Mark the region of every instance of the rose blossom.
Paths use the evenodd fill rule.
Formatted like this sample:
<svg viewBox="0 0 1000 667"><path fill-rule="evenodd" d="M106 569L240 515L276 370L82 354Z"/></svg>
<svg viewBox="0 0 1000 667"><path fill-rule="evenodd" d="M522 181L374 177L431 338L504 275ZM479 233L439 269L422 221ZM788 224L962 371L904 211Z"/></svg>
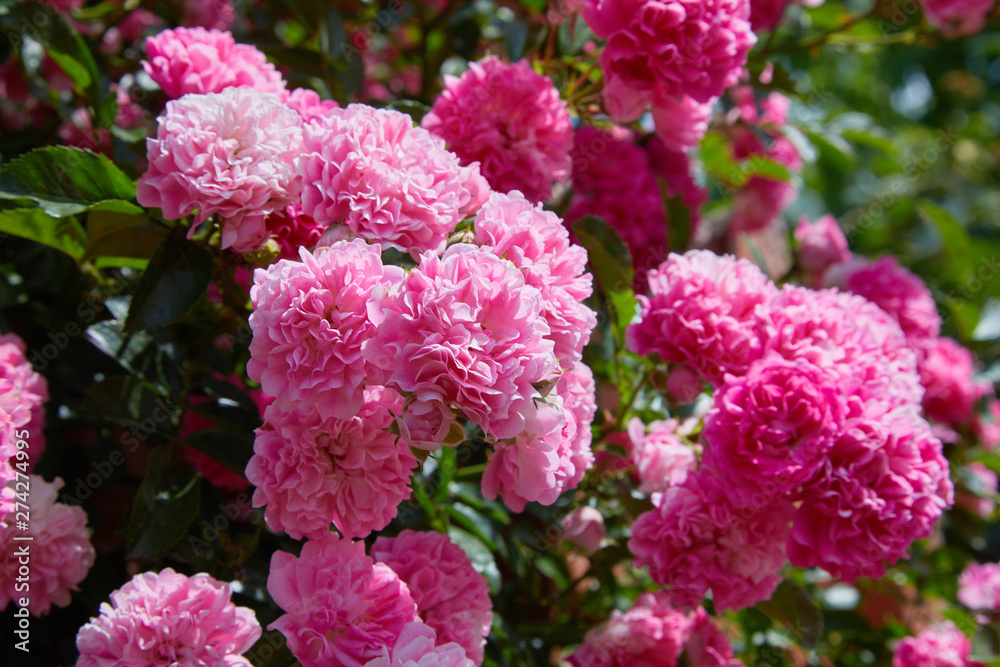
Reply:
<svg viewBox="0 0 1000 667"><path fill-rule="evenodd" d="M455 405L472 421L480 425L491 438L512 438L524 430L524 414L538 394L533 384L549 378L556 367L549 327L541 315L544 304L539 290L526 284L524 276L513 264L484 249L466 244L455 244L440 257L430 253L422 255L419 266L409 271L405 279L385 291L375 292L368 311L378 329L364 351L365 358L388 375L386 383L397 385L403 392L412 392L420 403Z"/></svg>
<svg viewBox="0 0 1000 667"><path fill-rule="evenodd" d="M617 121L632 121L660 95L675 96L685 94L704 104L736 83L745 65L748 52L757 40L749 26L750 0L588 0L583 16L596 35L608 41L601 55L601 67L605 76L605 104L610 116Z"/></svg>
<svg viewBox="0 0 1000 667"><path fill-rule="evenodd" d="M994 5L994 0L921 0L923 11L929 23L941 29L942 33L949 38L956 38L976 34L982 30L986 22L986 18Z"/></svg>
<svg viewBox="0 0 1000 667"><path fill-rule="evenodd" d="M578 361L596 323L596 314L582 302L592 294L592 276L586 272L587 252L581 247L570 242L569 234L561 220L555 214L530 203L520 192L514 191L508 195L493 193L475 217L474 233L479 243L490 248L493 253L510 261L521 271L527 284L540 290L543 301L543 314L550 328L549 338L554 342L554 353L565 365Z"/></svg>
<svg viewBox="0 0 1000 667"><path fill-rule="evenodd" d="M980 611L1000 611L1000 564L994 563L977 563L973 562L965 567L958 579L959 587L957 598L960 603L970 609Z"/></svg>
<svg viewBox="0 0 1000 667"><path fill-rule="evenodd" d="M938 338L924 341L918 349L918 370L925 392L923 398L923 407L928 417L948 424L959 425L965 422L972 413L973 405L981 393L973 380L974 368L973 357L971 351L950 338Z"/></svg>
<svg viewBox="0 0 1000 667"><path fill-rule="evenodd" d="M642 493L649 494L665 491L669 487L682 483L690 471L695 469L698 463L695 449L683 442L677 431L679 424L677 420L653 421L647 427L639 418L633 418L628 425L627 431L632 444L631 456L640 482L638 490Z"/></svg>
<svg viewBox="0 0 1000 667"><path fill-rule="evenodd" d="M58 492L65 484L59 477L50 483L35 475L29 475L26 514L30 516L29 526L26 530L19 527L17 514L8 514L0 520L0 545L4 545L0 554L0 610L5 609L8 603L28 596L28 609L33 616L48 614L52 606L65 607L71 602L71 591L76 591L93 564L96 554L90 540L90 532L87 528L87 515L82 508L57 502ZM30 570L26 589L23 583L18 583L19 564L24 565L17 553L18 546L30 544ZM29 541L16 541L18 537L28 537Z"/></svg>
<svg viewBox="0 0 1000 667"><path fill-rule="evenodd" d="M181 23L185 26L198 26L210 29L228 30L236 20L236 13L231 0L182 0L183 12Z"/></svg>
<svg viewBox="0 0 1000 667"><path fill-rule="evenodd" d="M409 482L417 463L406 444L388 430L403 404L402 398L393 389L370 387L364 391L364 403L351 419L322 419L315 410L304 408L285 413L273 405L265 411L265 424L257 432L253 455L246 469L247 479L256 486L252 505L265 507L265 520L273 531L285 530L292 539L317 538L328 532L332 522L345 537L366 537L370 532L383 529L396 514L398 504L410 495Z"/></svg>
<svg viewBox="0 0 1000 667"><path fill-rule="evenodd" d="M799 263L808 274L821 278L824 272L832 265L848 261L851 257L846 238L832 215L824 215L811 224L806 216L802 216L794 233L798 245Z"/></svg>
<svg viewBox="0 0 1000 667"><path fill-rule="evenodd" d="M793 509L792 504L780 499L748 509L739 509L730 502L729 488L706 472L699 471L688 475L681 485L669 487L653 509L640 515L633 524L629 548L635 556L635 567L648 566L653 580L668 588L671 601L678 605L692 607L698 604L708 589L712 589L716 610L741 609L769 598L781 580L779 572L785 561L784 541L788 533Z"/></svg>
<svg viewBox="0 0 1000 667"><path fill-rule="evenodd" d="M729 376L713 397L713 407L706 415L702 436L705 443L703 466L711 469L724 481L735 503L752 505L761 497L792 492L816 472L833 446L847 418L863 411L861 401L849 402L835 374L802 358L791 361L773 353L750 365L745 376Z"/></svg>
<svg viewBox="0 0 1000 667"><path fill-rule="evenodd" d="M906 637L895 645L893 652L892 667L985 667L984 663L968 659L972 649L969 639L950 621L929 627L916 637Z"/></svg>
<svg viewBox="0 0 1000 667"><path fill-rule="evenodd" d="M298 197L302 187L294 168L302 149L301 118L274 95L243 88L228 88L219 94L191 95L167 103L166 111L158 120L157 137L147 139L148 169L137 182L137 201L144 206L161 208L166 219L175 220L197 211L189 236L193 236L198 226L217 213L221 219L222 247L245 253L260 248L268 239L267 220L269 215L281 211Z"/></svg>
<svg viewBox="0 0 1000 667"><path fill-rule="evenodd" d="M715 100L711 99L703 103L697 101L685 94L678 97L658 96L654 102L652 113L657 137L662 141L665 149L683 153L698 145L707 132Z"/></svg>
<svg viewBox="0 0 1000 667"><path fill-rule="evenodd" d="M369 661L383 656L383 647L394 646L407 624L417 620L416 606L407 587L391 568L365 555L363 542L343 539L332 532L317 539L307 541L298 557L280 550L272 555L267 585L268 591L275 603L285 611L268 629L277 629L283 634L294 657L305 667L325 667L334 664L344 667L362 667Z"/></svg>
<svg viewBox="0 0 1000 667"><path fill-rule="evenodd" d="M860 576L878 578L885 574L885 562L892 564L902 558L913 541L929 536L935 522L953 502L953 487L949 477L949 465L942 453L942 445L913 406L907 406L876 418L857 418L848 423L817 475L801 492L788 545L789 561L796 567L820 567L850 583Z"/></svg>
<svg viewBox="0 0 1000 667"><path fill-rule="evenodd" d="M494 190L504 193L519 190L533 203L547 200L551 195L553 182L565 182L570 174L573 133L568 109L550 79L534 71L526 59L509 65L492 56L480 62L473 62L461 77L446 76L444 89L422 121L422 127L445 141L449 149L459 156L463 164L479 163L481 172Z"/></svg>
<svg viewBox="0 0 1000 667"><path fill-rule="evenodd" d="M368 662L364 667L474 667L476 663L466 657L465 651L459 644L452 642L438 645L436 634L433 628L421 622L413 622L404 626L390 654L389 647L382 647L383 655Z"/></svg>
<svg viewBox="0 0 1000 667"><path fill-rule="evenodd" d="M685 664L694 667L733 667L744 664L733 658L733 651L726 637L714 624L703 607L687 613L672 607L667 594L646 592L641 595L627 612L615 610L607 622L588 631L584 641L567 660L574 667L676 667L682 653L687 657Z"/></svg>
<svg viewBox="0 0 1000 667"><path fill-rule="evenodd" d="M269 267L255 271L255 284L250 293L254 309L249 321L253 334L247 371L249 376L260 383L264 392L276 398L276 406L284 412L299 407L315 409L322 418L351 418L362 405L364 384L380 384L380 372L363 358L364 348L375 334L375 323L370 319L369 304L375 294L402 280L403 269L391 265L383 266L378 245L368 245L360 240L338 242L311 253L305 249L300 250L301 261L281 260Z"/></svg>
<svg viewBox="0 0 1000 667"><path fill-rule="evenodd" d="M912 342L937 337L942 325L933 297L922 279L898 264L894 256L886 256L874 262L863 260L851 265L846 274L839 273L832 277L832 283L871 301L895 318L906 335Z"/></svg>
<svg viewBox="0 0 1000 667"><path fill-rule="evenodd" d="M441 533L404 530L395 538L379 537L372 546L371 555L376 561L386 564L405 582L416 605L419 617L436 632L438 644L454 642L463 647L465 655L477 666L483 662L483 646L492 624L492 604L486 579L474 569L465 551Z"/></svg>
<svg viewBox="0 0 1000 667"><path fill-rule="evenodd" d="M101 603L99 615L81 628L75 639L80 655L75 667L152 667L167 664L183 664L207 667L251 667L251 662L242 656L262 635L253 610L232 603L230 586L203 573L189 577L167 568L158 573L148 572L137 575L110 596L110 603Z"/></svg>
<svg viewBox="0 0 1000 667"><path fill-rule="evenodd" d="M578 546L588 553L592 553L597 551L606 535L605 523L602 514L594 507L584 506L575 509L565 516L561 522L563 538L569 542Z"/></svg>
<svg viewBox="0 0 1000 667"><path fill-rule="evenodd" d="M281 96L282 101L299 114L305 124L323 116L332 109L339 108L338 102L331 100L322 100L316 91L304 88L297 88L291 91L282 91Z"/></svg>
<svg viewBox="0 0 1000 667"><path fill-rule="evenodd" d="M0 462L15 455L17 440L23 440L29 444L26 449L30 465L39 459L45 447L43 427L45 419L44 406L49 397L46 378L34 371L26 356L26 346L23 340L14 333L0 335Z"/></svg>
<svg viewBox="0 0 1000 667"><path fill-rule="evenodd" d="M302 211L323 225L346 223L350 231L369 240L414 253L443 250L447 236L463 218L476 212L490 191L475 162L463 167L456 156L444 149L443 142L422 128L413 127L411 117L400 112L353 104L343 109L334 109L306 124L304 131L304 155L297 168L306 185L302 195Z"/></svg>
<svg viewBox="0 0 1000 667"><path fill-rule="evenodd" d="M754 329L757 306L766 302L777 291L771 280L749 261L715 254L705 250L693 250L681 255L673 254L657 269L649 273L650 296L637 296L642 309L640 321L627 327L626 340L630 350L643 356L656 352L669 362L686 362L697 369L713 384L721 383L725 372L741 373L760 345Z"/></svg>
<svg viewBox="0 0 1000 667"><path fill-rule="evenodd" d="M876 404L886 410L905 405L919 405L923 391L917 373L916 356L902 331L890 315L862 297L832 289L818 291L786 284L760 311L757 322L762 351L776 351L786 359L806 358L815 365L837 373L845 395L855 395L867 404L869 411L876 411Z"/></svg>
<svg viewBox="0 0 1000 667"><path fill-rule="evenodd" d="M149 60L142 62L144 70L164 91L168 97L175 99L191 93L201 94L218 93L229 87L246 87L262 92L280 94L285 88L285 82L263 53L252 45L236 44L231 33L213 29L180 27L146 38L146 50Z"/></svg>

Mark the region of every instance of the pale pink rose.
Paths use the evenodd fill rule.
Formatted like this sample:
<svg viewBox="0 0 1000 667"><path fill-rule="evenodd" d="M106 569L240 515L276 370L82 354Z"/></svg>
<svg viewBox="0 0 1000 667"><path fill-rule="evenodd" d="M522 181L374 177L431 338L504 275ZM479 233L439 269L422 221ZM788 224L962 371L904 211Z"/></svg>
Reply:
<svg viewBox="0 0 1000 667"><path fill-rule="evenodd" d="M267 218L296 200L303 186L296 173L296 163L302 150L301 117L280 102L278 96L243 88L228 88L219 94L191 95L168 102L165 113L159 117L156 138L147 139L148 169L137 182L137 201L144 206L161 208L166 219L175 220L196 212L189 236L212 215L219 215L222 225L222 247L245 253L258 249L268 240Z"/></svg>
<svg viewBox="0 0 1000 667"><path fill-rule="evenodd" d="M596 388L592 370L582 362L577 362L573 367L562 372L556 384L555 393L563 401L563 408L567 415L567 425L575 428L564 428L564 433L567 439L568 449L563 455L569 459L569 465L563 464L567 469L571 466L573 471L565 481L564 485L566 489L575 488L588 470L594 465L595 457L592 451L592 425L596 412Z"/></svg>
<svg viewBox="0 0 1000 667"><path fill-rule="evenodd" d="M547 201L552 193L552 184L565 182L570 175L573 132L568 109L550 79L534 71L527 60L508 65L492 55L479 62L473 62L461 77L446 76L444 89L422 121L421 126L444 140L449 149L459 156L463 164L479 163L481 172L494 190L504 193L520 190L531 203Z"/></svg>
<svg viewBox="0 0 1000 667"><path fill-rule="evenodd" d="M923 408L928 418L954 425L961 425L971 416L974 404L980 394L973 377L975 369L972 352L952 339L946 338L936 338L922 341L917 347L918 355L918 370L925 392L923 398Z"/></svg>
<svg viewBox="0 0 1000 667"><path fill-rule="evenodd" d="M794 232L798 248L799 263L808 274L819 278L818 282L821 283L821 277L830 266L848 261L851 257L846 238L832 215L824 215L811 224L804 215L800 220Z"/></svg>
<svg viewBox="0 0 1000 667"><path fill-rule="evenodd" d="M263 53L251 45L237 44L230 33L214 29L179 27L147 38L145 46L149 61L142 61L143 69L163 90L168 97L176 99L191 93L201 94L218 93L229 87L246 87L262 92L280 94L285 88L285 82Z"/></svg>
<svg viewBox="0 0 1000 667"><path fill-rule="evenodd" d="M861 260L853 264L847 273L839 272L834 278L836 285L868 299L896 319L906 336L913 343L925 339L937 337L940 333L941 319L932 295L922 279L900 265L895 257L890 255L873 262Z"/></svg>
<svg viewBox="0 0 1000 667"><path fill-rule="evenodd" d="M596 552L600 547L602 542L606 535L606 531L604 519L600 511L593 507L583 506L573 510L562 519L561 524L564 539L590 553Z"/></svg>
<svg viewBox="0 0 1000 667"><path fill-rule="evenodd" d="M285 412L272 405L264 412L265 424L257 432L253 455L246 469L247 479L257 487L253 497L253 506L265 506L265 520L273 531L285 531L292 539L317 538L329 532L331 523L346 537L365 537L373 531L381 530L396 516L398 504L410 496L409 484L416 461L405 443L389 431L395 414L402 410L403 400L394 390L370 386L364 393L364 402L351 419L322 419L314 409L306 408Z"/></svg>
<svg viewBox="0 0 1000 667"><path fill-rule="evenodd" d="M460 165L458 157L444 149L443 142L422 128L413 127L411 117L400 112L353 104L343 109L333 109L304 127L305 153L297 168L306 185L301 197L303 212L324 225L345 223L352 232L369 240L412 253L415 257L425 250L442 251L448 235L462 219L476 212L489 194L489 186L480 174L478 164Z"/></svg>
<svg viewBox="0 0 1000 667"><path fill-rule="evenodd" d="M305 124L323 116L332 109L339 108L339 104L333 100L322 100L316 91L305 88L297 88L291 91L283 91L281 95L282 101L299 114Z"/></svg>
<svg viewBox="0 0 1000 667"><path fill-rule="evenodd" d="M958 579L959 589L957 596L958 601L967 608L978 611L1000 611L1000 564L994 563L977 563L973 562L965 567Z"/></svg>
<svg viewBox="0 0 1000 667"><path fill-rule="evenodd" d="M785 561L784 541L789 532L793 508L790 502L781 498L747 508L738 508L731 503L728 488L709 474L700 471L688 475L681 485L670 487L660 498L655 508L640 515L633 524L629 548L634 555L636 567L648 566L653 580L668 588L671 601L678 605L689 607L697 606L708 590L712 588L714 605L717 610L742 609L769 598L781 580L779 572Z"/></svg>
<svg viewBox="0 0 1000 667"><path fill-rule="evenodd" d="M667 593L646 593L641 594L631 608L624 613L615 610L607 623L590 630L582 643L567 660L574 667L676 667L682 652L686 658L685 664L694 667L733 667L744 664L733 657L732 648L725 636L716 626L702 607L687 613L672 607Z"/></svg>
<svg viewBox="0 0 1000 667"><path fill-rule="evenodd" d="M916 637L907 637L896 644L893 651L892 667L985 667L984 663L968 659L972 649L970 640L954 625L950 621L929 627Z"/></svg>
<svg viewBox="0 0 1000 667"><path fill-rule="evenodd" d="M434 629L421 622L413 622L405 625L391 652L388 647L382 647L383 655L366 663L364 667L473 667L477 664L469 659L460 645L453 642L439 644Z"/></svg>
<svg viewBox="0 0 1000 667"><path fill-rule="evenodd" d="M949 477L948 461L943 455L941 442L935 438L915 407L904 407L874 418L858 418L849 422L818 473L799 493L793 529L788 541L789 561L796 567L820 567L850 583L860 576L877 578L884 575L886 563L893 564L905 555L912 542L929 536L936 521L953 502L953 487Z"/></svg>
<svg viewBox="0 0 1000 667"><path fill-rule="evenodd" d="M0 611L12 601L16 606L20 598L28 597L28 609L33 616L48 614L52 606L65 607L70 604L72 591L76 591L93 564L96 554L90 540L90 532L87 528L87 516L82 508L57 502L58 492L65 484L59 477L50 483L35 474L28 477L27 509L14 508L25 512L29 517L27 530L23 529L16 512L0 518L0 589ZM18 582L20 557L17 552L24 545L29 545L30 571L26 587ZM30 537L30 540L20 541L16 537ZM25 478L17 477L23 483Z"/></svg>
<svg viewBox="0 0 1000 667"><path fill-rule="evenodd" d="M279 630L285 637L292 654L305 667L327 667L332 664L348 667L362 667L370 660L384 656L383 648L395 645L407 624L417 620L416 605L407 588L392 569L365 555L363 542L346 540L333 533L328 533L320 538L307 541L298 557L281 551L273 553L267 584L268 591L275 603L286 612L267 628Z"/></svg>
<svg viewBox="0 0 1000 667"><path fill-rule="evenodd" d="M523 431L526 412L539 395L533 384L551 378L556 365L549 327L541 315L544 303L539 290L526 284L524 276L513 264L484 249L466 244L451 245L441 258L429 252L421 257L420 265L408 272L405 279L387 290L375 291L368 312L378 329L363 352L366 360L387 373L386 383L395 385L405 392L414 392L419 400L457 406L492 438L512 438Z"/></svg>
<svg viewBox="0 0 1000 667"><path fill-rule="evenodd" d="M575 419L571 413L564 411L561 398L557 397L546 403L539 403L524 414L525 425L512 441L497 442L482 477L482 495L488 499L495 499L499 493L506 505L515 512L522 512L527 502L538 502L543 505L553 505L567 486L567 478L576 475L570 457L570 442L566 432L575 430Z"/></svg>
<svg viewBox="0 0 1000 667"><path fill-rule="evenodd" d="M628 326L626 338L629 349L637 354L646 355L656 352L668 362L685 362L697 369L715 386L722 382L724 373L741 373L758 353L760 342L754 330L758 306L767 302L777 290L769 278L747 260L718 255L706 250L692 250L682 255L672 254L660 267L649 274L650 296L638 295L642 310L640 322Z"/></svg>
<svg viewBox="0 0 1000 667"><path fill-rule="evenodd" d="M698 462L695 449L684 443L677 431L680 424L675 419L651 422L648 427L637 416L628 423L628 434L632 444L631 456L639 481L639 491L645 494L660 493L670 487L682 483L690 471L697 468Z"/></svg>
<svg viewBox="0 0 1000 667"><path fill-rule="evenodd" d="M976 34L982 30L986 22L986 18L994 5L994 0L921 0L924 14L929 23L939 28L946 37L957 38Z"/></svg>
<svg viewBox="0 0 1000 667"><path fill-rule="evenodd" d="M23 340L14 333L0 335L0 461L15 455L17 441L24 440L28 446L21 448L27 452L29 468L39 459L45 448L44 426L45 418L44 406L49 397L46 378L34 371L26 356L27 349ZM21 473L28 471L21 467Z"/></svg>
<svg viewBox="0 0 1000 667"><path fill-rule="evenodd" d="M80 655L75 667L120 667L124 665L147 666L170 664L187 664L202 667L252 667L250 661L241 656L262 636L261 628L252 609L235 605L231 600L232 592L229 585L202 573L189 577L167 568L158 573L148 572L137 575L110 596L110 603L102 603L99 615L81 628L75 639Z"/></svg>
<svg viewBox="0 0 1000 667"><path fill-rule="evenodd" d="M588 0L583 17L596 35L608 41L600 58L605 77L605 105L612 118L619 121L633 121L658 95L687 95L704 104L736 83L745 65L748 52L757 40L749 25L750 0Z"/></svg>
<svg viewBox="0 0 1000 667"><path fill-rule="evenodd" d="M439 644L454 642L462 647L465 655L476 665L482 665L485 641L492 625L492 604L486 579L474 569L465 551L441 533L404 530L395 538L379 537L372 546L371 556L379 562L386 564L405 582L416 605L419 618L434 630Z"/></svg>
<svg viewBox="0 0 1000 667"><path fill-rule="evenodd" d="M379 248L357 240L339 242L311 253L305 249L300 250L301 261L283 260L255 272L255 284L250 293L254 309L249 321L253 334L247 371L252 379L261 383L263 391L276 399L275 405L283 412L299 407L316 410L320 418L351 418L363 403L363 391L366 384L382 384L379 370L364 359L363 350L376 333L375 323L370 319L369 304L376 294L403 280L403 270L393 265L383 266Z"/></svg>
<svg viewBox="0 0 1000 667"><path fill-rule="evenodd" d="M540 290L543 301L543 314L550 328L549 338L554 342L554 353L564 365L578 362L596 324L596 314L581 302L592 294L592 277L586 271L587 251L572 243L563 222L554 214L528 202L520 192L515 191L507 195L494 193L475 217L474 228L476 239L495 254L508 260L521 270L527 284Z"/></svg>

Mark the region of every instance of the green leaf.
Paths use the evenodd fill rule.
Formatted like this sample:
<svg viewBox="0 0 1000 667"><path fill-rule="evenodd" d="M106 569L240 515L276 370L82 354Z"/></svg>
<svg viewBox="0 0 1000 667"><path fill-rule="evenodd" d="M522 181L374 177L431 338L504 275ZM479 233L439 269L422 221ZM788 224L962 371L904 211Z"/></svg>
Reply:
<svg viewBox="0 0 1000 667"><path fill-rule="evenodd" d="M481 541L467 531L452 525L448 530L448 536L454 543L464 550L475 570L485 576L490 585L491 590L495 592L499 588L500 580L500 574L495 562L493 554Z"/></svg>
<svg viewBox="0 0 1000 667"><path fill-rule="evenodd" d="M942 616L953 623L957 627L971 640L974 636L979 625L972 616L960 609L952 607L942 611Z"/></svg>
<svg viewBox="0 0 1000 667"><path fill-rule="evenodd" d="M157 428L167 425L171 422L172 409L152 387L135 377L122 375L105 378L91 386L84 395L81 405L82 409L94 412L103 418L114 423L128 425L139 425L152 419Z"/></svg>
<svg viewBox="0 0 1000 667"><path fill-rule="evenodd" d="M200 505L200 475L190 469L170 467L167 447L157 447L151 452L147 472L139 487L128 526L126 546L129 558L151 558L161 554L179 541L197 516Z"/></svg>
<svg viewBox="0 0 1000 667"><path fill-rule="evenodd" d="M231 470L239 474L244 474L248 463L253 454L254 436L252 432L239 432L221 429L208 429L195 432L185 439L185 443L204 453Z"/></svg>
<svg viewBox="0 0 1000 667"><path fill-rule="evenodd" d="M46 212L53 217L71 216L88 210L103 210L123 213L142 214L142 208L133 203L135 198L135 183L106 157L87 150L62 146L53 146L32 151L7 163L0 172L0 199L31 199Z"/></svg>
<svg viewBox="0 0 1000 667"><path fill-rule="evenodd" d="M89 216L87 226L91 239L86 251L87 259L106 258L129 258L148 259L152 257L159 244L167 233L166 229L144 216L135 216L105 211L92 211Z"/></svg>
<svg viewBox="0 0 1000 667"><path fill-rule="evenodd" d="M187 239L184 228L178 227L165 236L153 255L146 270L142 276L133 298L124 329L126 333L170 324L183 318L206 292L211 278L213 266L212 256L208 249Z"/></svg>
<svg viewBox="0 0 1000 667"><path fill-rule="evenodd" d="M95 59L83 39L58 12L44 3L24 2L16 5L0 18L0 27L8 33L11 45L20 48L22 41L26 37L37 41L73 81L78 92L88 91L92 104L98 105L101 100L100 77Z"/></svg>
<svg viewBox="0 0 1000 667"><path fill-rule="evenodd" d="M608 299L613 321L622 335L635 313L636 301L632 288L633 276L632 260L627 247L618 234L600 218L587 216L573 223L573 231L580 243L588 251L588 262L599 284L601 290Z"/></svg>
<svg viewBox="0 0 1000 667"><path fill-rule="evenodd" d="M52 247L65 253L76 260L80 260L84 255L87 244L87 234L75 219L58 219L50 216L40 209L10 209L0 211L0 232L22 237Z"/></svg>
<svg viewBox="0 0 1000 667"><path fill-rule="evenodd" d="M510 62L515 62L519 60L523 57L527 43L528 35L528 24L522 19L514 17L504 25L503 29L505 46Z"/></svg>
<svg viewBox="0 0 1000 667"><path fill-rule="evenodd" d="M934 225L940 234L946 258L946 269L951 278L959 282L965 282L970 278L974 268L973 263L969 260L972 254L971 241L966 227L944 208L927 200L922 200L917 203L917 210L927 221Z"/></svg>
<svg viewBox="0 0 1000 667"><path fill-rule="evenodd" d="M823 629L823 616L812 597L801 588L792 582L785 580L778 586L770 600L757 603L756 608L782 624L791 632L804 647L811 650L815 647Z"/></svg>

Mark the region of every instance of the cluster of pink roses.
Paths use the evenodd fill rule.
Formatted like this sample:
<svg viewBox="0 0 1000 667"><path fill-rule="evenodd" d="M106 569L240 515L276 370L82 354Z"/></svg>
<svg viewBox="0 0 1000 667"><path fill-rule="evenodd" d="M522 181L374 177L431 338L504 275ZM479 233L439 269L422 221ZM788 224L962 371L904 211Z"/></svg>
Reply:
<svg viewBox="0 0 1000 667"><path fill-rule="evenodd" d="M673 607L667 595L660 593L643 593L627 612L615 611L606 623L589 631L584 641L567 660L574 667L630 667L634 665L659 665L670 667L681 664L697 667L742 667L743 662L733 657L733 651L727 639L702 607L686 613Z"/></svg>
<svg viewBox="0 0 1000 667"><path fill-rule="evenodd" d="M463 218L476 214L493 187L505 193L523 188L532 202L549 198L553 181L564 181L569 173L572 136L568 112L550 81L523 63L507 65L493 58L474 65L463 79L452 80L420 129L403 113L352 104L344 109L306 89L287 90L285 82L259 49L236 43L227 31L176 28L147 39L145 70L172 99L158 122L157 137L147 141L149 168L139 180L137 196L142 205L160 207L167 218L176 219L195 213L191 234L215 214L221 219L221 245L243 253L259 249L271 238L316 241L325 229L332 239L354 236L411 253L414 258L427 251L441 252L449 234ZM521 116L509 114L511 95L524 103Z"/></svg>
<svg viewBox="0 0 1000 667"><path fill-rule="evenodd" d="M44 403L49 399L46 379L33 370L25 355L25 344L16 334L0 335L0 611L12 603L22 607L26 598L28 611L36 617L48 613L52 606L65 607L70 603L71 594L85 578L96 557L87 526L87 516L83 509L57 502L58 492L64 483L58 477L51 483L30 472L44 448ZM26 576L18 549L25 544L31 544L31 565Z"/></svg>
<svg viewBox="0 0 1000 667"><path fill-rule="evenodd" d="M881 308L873 280L864 281L872 300L833 289L819 291L788 285L779 289L750 262L693 250L682 256L673 255L649 276L650 296L640 296L641 320L629 328L627 341L634 352L692 366L714 387L713 406L706 415L700 442L705 451L699 468L655 499L656 507L635 520L630 544L638 565L648 565L654 579L667 587L675 604L694 606L711 587L717 609L743 608L769 596L780 579L779 571L787 558L796 567L820 567L848 581L860 576L882 576L886 565L902 557L913 540L928 536L935 521L952 502L953 490L941 444L919 411L923 393L914 346L900 313L922 313L917 292L908 292L887 312Z"/></svg>
<svg viewBox="0 0 1000 667"><path fill-rule="evenodd" d="M381 262L379 245L343 240L313 252L303 249L300 261L284 260L257 272L251 293L253 338L248 372L275 401L265 412L247 475L257 487L254 504L267 506L267 524L298 539L328 532L331 521L346 537L361 537L386 526L409 493L408 482L416 463L409 446L429 451L463 440L452 435L467 422L480 426L495 448L483 478L483 491L489 498L501 493L509 506L519 512L529 500L552 504L563 491L575 487L592 461L590 424L595 413L593 376L580 359L596 317L582 302L593 289L585 270L586 252L571 243L560 219L514 194L493 194L478 213L464 243L454 243L440 255L428 251L410 272Z"/></svg>
<svg viewBox="0 0 1000 667"><path fill-rule="evenodd" d="M332 532L306 542L299 557L281 551L273 555L267 589L275 601L286 613L270 625L284 634L295 657L306 667L335 664L347 667L394 667L399 664L440 664L449 667L469 667L482 664L484 639L492 624L492 606L485 578L474 570L464 551L440 533L404 531L394 538L378 537L368 557L363 543L340 538ZM435 656L436 661L421 662L425 655Z"/></svg>

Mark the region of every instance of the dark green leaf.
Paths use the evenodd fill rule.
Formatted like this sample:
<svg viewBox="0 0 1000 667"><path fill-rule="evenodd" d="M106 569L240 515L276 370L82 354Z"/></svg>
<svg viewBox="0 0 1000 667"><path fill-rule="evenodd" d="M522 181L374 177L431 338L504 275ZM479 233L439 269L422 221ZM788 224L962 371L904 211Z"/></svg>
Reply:
<svg viewBox="0 0 1000 667"><path fill-rule="evenodd" d="M135 183L106 157L87 150L62 146L53 146L32 151L7 163L0 172L0 199L32 199L48 214L55 217L71 216L88 210L106 210L124 213L141 214L143 210L133 202L135 198Z"/></svg>
<svg viewBox="0 0 1000 667"><path fill-rule="evenodd" d="M782 624L808 649L814 649L822 632L823 624L823 616L812 597L796 584L786 580L779 585L770 599L757 604L756 608Z"/></svg>
<svg viewBox="0 0 1000 667"><path fill-rule="evenodd" d="M198 514L200 503L200 475L190 469L170 467L167 447L157 447L151 452L146 475L139 487L129 523L126 546L129 558L150 558L161 554L179 541Z"/></svg>
<svg viewBox="0 0 1000 667"><path fill-rule="evenodd" d="M971 640L977 631L978 624L974 618L966 612L956 607L952 607L942 611L942 616L953 623Z"/></svg>
<svg viewBox="0 0 1000 667"><path fill-rule="evenodd" d="M967 228L947 210L927 200L922 200L917 203L917 210L924 218L935 226L941 237L942 243L946 257L946 268L950 277L957 281L964 282L969 279L974 268L969 260L971 256L971 241Z"/></svg>
<svg viewBox="0 0 1000 667"><path fill-rule="evenodd" d="M239 432L220 429L209 429L193 433L184 440L185 443L204 453L238 474L244 474L247 465L253 453L254 436L252 432Z"/></svg>
<svg viewBox="0 0 1000 667"><path fill-rule="evenodd" d="M87 244L87 234L74 219L58 219L50 216L40 209L13 209L0 211L0 232L10 234L31 240L57 249L78 260L83 257Z"/></svg>
<svg viewBox="0 0 1000 667"><path fill-rule="evenodd" d="M40 43L73 81L76 88L81 92L89 88L92 90L98 78L96 64L91 53L80 36L55 9L43 3L33 2L25 2L16 5L5 15L0 18L0 22L5 32L9 33L12 44L19 47L23 38L28 37Z"/></svg>
<svg viewBox="0 0 1000 667"><path fill-rule="evenodd" d="M155 429L161 429L169 424L172 412L170 405L149 385L134 377L125 375L108 377L91 386L84 395L81 405L82 409L91 411L114 423L129 425L149 424L149 420L153 421Z"/></svg>
<svg viewBox="0 0 1000 667"><path fill-rule="evenodd" d="M126 322L125 331L130 332L171 324L183 318L206 292L211 278L213 265L211 253L204 247L187 239L185 232L180 226L162 239L137 287Z"/></svg>
<svg viewBox="0 0 1000 667"><path fill-rule="evenodd" d="M599 218L588 216L573 223L573 231L580 243L588 251L588 262L599 284L601 290L607 298L613 321L621 334L635 313L636 301L632 288L633 274L632 261L627 247L615 231Z"/></svg>
<svg viewBox="0 0 1000 667"><path fill-rule="evenodd" d="M131 258L150 259L167 232L165 228L154 223L149 218L100 211L102 212L92 212L87 228L91 231L91 241L86 252L87 258ZM104 226L97 227L102 231L109 230L102 234L95 236L93 220L96 214L103 216L102 220L109 225L117 222L124 226L114 229ZM133 221L138 220L138 225Z"/></svg>
<svg viewBox="0 0 1000 667"><path fill-rule="evenodd" d="M511 62L515 62L519 60L523 57L527 43L528 33L528 26L526 22L519 18L515 17L504 25L504 40L508 58Z"/></svg>

